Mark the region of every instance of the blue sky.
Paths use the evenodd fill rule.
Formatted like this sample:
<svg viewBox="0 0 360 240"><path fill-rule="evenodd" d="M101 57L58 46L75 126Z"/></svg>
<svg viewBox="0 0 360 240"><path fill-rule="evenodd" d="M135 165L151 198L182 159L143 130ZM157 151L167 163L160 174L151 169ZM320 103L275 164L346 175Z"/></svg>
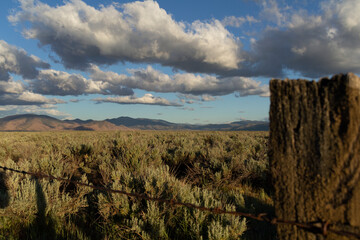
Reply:
<svg viewBox="0 0 360 240"><path fill-rule="evenodd" d="M99 120L124 116L162 119L174 122L205 124L229 122L243 120L267 120L270 102L268 83L271 78L298 78L315 79L343 72L360 72L360 0L326 1L294 0L234 0L212 1L204 0L118 1L74 0L70 1L52 0L6 0L0 3L0 117L25 113L45 114L61 118L74 118Z"/></svg>

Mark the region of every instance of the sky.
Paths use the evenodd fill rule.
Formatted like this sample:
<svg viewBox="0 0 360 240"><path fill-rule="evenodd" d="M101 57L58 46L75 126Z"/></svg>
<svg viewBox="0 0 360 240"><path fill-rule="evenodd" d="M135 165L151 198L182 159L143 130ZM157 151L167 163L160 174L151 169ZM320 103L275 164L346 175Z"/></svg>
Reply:
<svg viewBox="0 0 360 240"><path fill-rule="evenodd" d="M202 0L157 0L134 1L108 0L1 0L0 8L0 117L17 114L44 114L63 119L89 119L100 120L125 116L136 118L164 119L171 122L201 124L230 122L244 120L268 120L270 100L269 80L273 78L284 79L314 79L349 72L360 74L360 0L354 0L224 0L220 1Z"/></svg>

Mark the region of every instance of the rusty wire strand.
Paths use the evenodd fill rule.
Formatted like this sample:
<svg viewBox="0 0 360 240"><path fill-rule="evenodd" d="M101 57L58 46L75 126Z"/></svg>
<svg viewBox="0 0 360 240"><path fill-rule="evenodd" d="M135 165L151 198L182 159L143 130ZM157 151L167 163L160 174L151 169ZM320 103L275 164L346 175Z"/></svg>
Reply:
<svg viewBox="0 0 360 240"><path fill-rule="evenodd" d="M144 194L132 193L120 190L116 190L104 187L92 185L85 183L64 178L57 177L39 172L31 172L9 168L8 167L0 166L4 171L9 171L26 175L31 175L38 179L47 179L60 181L70 183L81 186L89 187L90 188L107 192L120 194L124 195L138 199L142 199L162 203L166 203L170 205L177 206L181 206L185 207L213 213L216 214L227 214L265 222L269 223L273 225L278 225L282 224L295 226L312 233L321 234L324 236L328 235L329 233L333 233L339 235L350 237L354 237L360 240L360 234L352 232L333 229L328 221L324 222L308 223L301 223L294 221L290 221L282 219L274 218L269 218L267 213L254 214L242 212L234 211L229 211L219 208L209 208L189 203L180 202L173 199L166 199L154 197L149 196Z"/></svg>

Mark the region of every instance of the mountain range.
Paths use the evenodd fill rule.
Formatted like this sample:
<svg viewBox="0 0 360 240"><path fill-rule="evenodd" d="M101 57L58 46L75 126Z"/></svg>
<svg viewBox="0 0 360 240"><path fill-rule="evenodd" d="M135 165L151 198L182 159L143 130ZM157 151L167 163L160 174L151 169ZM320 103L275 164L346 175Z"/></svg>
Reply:
<svg viewBox="0 0 360 240"><path fill-rule="evenodd" d="M220 124L214 124L200 125L190 124L172 123L167 121L156 119L122 117L102 120L103 121L73 119L75 120L61 120L45 115L26 114L22 115L16 115L0 118L0 131L63 131L68 130L91 131L129 130L197 130L220 131L269 131L269 122L265 121L242 121Z"/></svg>

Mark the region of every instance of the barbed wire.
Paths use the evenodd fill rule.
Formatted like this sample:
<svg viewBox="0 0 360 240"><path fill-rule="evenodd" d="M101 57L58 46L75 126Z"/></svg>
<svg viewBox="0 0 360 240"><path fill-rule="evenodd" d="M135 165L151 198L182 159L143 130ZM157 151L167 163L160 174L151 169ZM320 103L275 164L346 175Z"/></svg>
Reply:
<svg viewBox="0 0 360 240"><path fill-rule="evenodd" d="M269 223L274 225L278 225L282 224L295 226L312 233L319 234L326 236L330 233L350 237L354 237L360 240L360 234L352 232L340 230L333 229L331 223L327 221L323 222L301 223L294 221L290 221L274 217L272 218L266 213L254 214L236 211L229 211L219 208L209 208L189 203L180 202L173 199L168 199L153 197L143 194L127 192L122 190L117 190L104 187L100 186L90 185L90 184L59 177L57 177L39 172L33 172L18 170L11 168L0 166L4 171L8 171L26 175L30 175L38 179L47 179L70 183L81 186L89 187L90 188L107 192L125 195L129 197L162 203L166 203L173 206L181 206L185 207L213 213L214 214L227 214L246 218Z"/></svg>

